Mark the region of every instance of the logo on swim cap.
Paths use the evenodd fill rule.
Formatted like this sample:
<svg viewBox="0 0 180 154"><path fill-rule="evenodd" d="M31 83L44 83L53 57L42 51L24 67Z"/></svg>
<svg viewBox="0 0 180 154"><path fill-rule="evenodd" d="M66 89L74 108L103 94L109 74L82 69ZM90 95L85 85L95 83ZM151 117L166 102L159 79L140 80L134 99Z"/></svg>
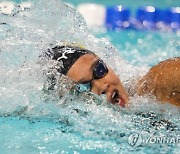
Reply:
<svg viewBox="0 0 180 154"><path fill-rule="evenodd" d="M75 52L76 52L76 50L72 48L66 47L61 50L57 50L57 52L61 53L61 57L60 57L57 59L58 61L64 58L64 59L68 59L67 54L71 54Z"/></svg>

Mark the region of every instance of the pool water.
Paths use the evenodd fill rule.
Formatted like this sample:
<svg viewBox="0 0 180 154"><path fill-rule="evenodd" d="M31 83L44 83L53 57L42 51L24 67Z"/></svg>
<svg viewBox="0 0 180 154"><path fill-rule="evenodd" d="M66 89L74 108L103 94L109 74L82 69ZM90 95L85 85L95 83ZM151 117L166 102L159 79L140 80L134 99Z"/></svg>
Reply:
<svg viewBox="0 0 180 154"><path fill-rule="evenodd" d="M180 37L178 32L174 33L173 32L153 31L144 31L127 30L118 32L111 31L104 33L96 33L97 38L98 37L104 37L108 39L115 47L117 47L122 57L126 60L133 65L139 65L152 66L160 62L169 58L176 57L180 56Z"/></svg>
<svg viewBox="0 0 180 154"><path fill-rule="evenodd" d="M125 85L130 86L129 82L132 78L137 79L148 71L149 67L164 59L176 56L180 56L180 46L179 33L147 32L131 31L127 31L100 33L93 34L99 38L94 37L87 29L84 21L79 14L63 4L55 0L40 0L28 12L19 12L18 7L14 10L14 16L0 15L0 23L7 23L0 25L0 75L0 145L1 153L63 153L82 153L86 154L91 153L178 153L180 146L179 142L159 143L150 142L139 145L133 146L130 136L134 133L140 133L142 137L156 137L179 138L180 125L179 120L179 109L169 104L161 104L155 101L153 97L147 96L143 97L133 96L130 102L132 106L128 109L123 109L118 106L107 103L104 96L100 97L90 94L85 93L80 95L68 91L69 82L63 82L58 85L61 90L49 93L44 90L44 85L46 81L46 72L54 63L41 61L40 57L44 51L54 43L58 41L64 41L83 45L90 49L105 60L105 62L115 70L122 80ZM109 39L113 44L109 43ZM60 93L62 95L59 99Z"/></svg>
<svg viewBox="0 0 180 154"><path fill-rule="evenodd" d="M101 29L98 31L95 30L94 35L98 37L104 37L108 39L119 51L120 52L122 57L129 62L134 65L147 65L152 66L163 60L173 57L178 56L180 56L180 41L179 32L173 32L175 33L165 31L155 30L131 30L109 31ZM165 9L171 7L178 7L179 5L179 1L175 0L170 1L168 0L158 0L160 1L150 0L152 1L141 0L141 2L137 1L132 1L122 0L120 1L116 0L112 1L108 0L101 1L95 0L89 0L87 3L93 3L102 5L106 7L107 7L115 5L122 5L129 8L131 12L131 17L135 17L136 10L140 7L145 6L153 6L161 9ZM69 0L63 0L72 4L77 7L78 5L86 2L82 0L75 0L71 1Z"/></svg>

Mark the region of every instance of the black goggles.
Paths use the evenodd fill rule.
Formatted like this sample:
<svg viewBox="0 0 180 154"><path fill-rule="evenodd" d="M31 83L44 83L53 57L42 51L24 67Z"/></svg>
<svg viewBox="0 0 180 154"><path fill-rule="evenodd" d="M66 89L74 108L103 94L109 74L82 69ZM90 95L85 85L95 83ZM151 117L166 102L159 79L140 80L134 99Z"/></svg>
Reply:
<svg viewBox="0 0 180 154"><path fill-rule="evenodd" d="M106 65L102 60L98 60L96 64L94 65L93 72L93 79L100 79L104 77L108 72L108 69Z"/></svg>
<svg viewBox="0 0 180 154"><path fill-rule="evenodd" d="M91 91L92 86L91 84L92 80L95 80L103 78L108 72L108 69L106 65L102 60L98 60L96 64L94 65L93 70L93 79L90 81L88 81L84 83L77 84L77 89L79 92L83 92L87 91L85 92Z"/></svg>

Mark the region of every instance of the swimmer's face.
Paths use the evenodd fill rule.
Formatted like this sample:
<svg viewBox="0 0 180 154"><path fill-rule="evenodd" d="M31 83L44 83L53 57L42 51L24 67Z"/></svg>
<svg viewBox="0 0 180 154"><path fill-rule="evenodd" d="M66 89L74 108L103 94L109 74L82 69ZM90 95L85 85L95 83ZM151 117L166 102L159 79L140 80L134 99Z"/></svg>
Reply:
<svg viewBox="0 0 180 154"><path fill-rule="evenodd" d="M116 103L120 104L120 106L124 107L128 102L128 97L120 80L113 70L101 61L100 60L96 55L91 54L87 54L82 56L75 62L67 73L67 77L68 76L76 82L79 83L91 83L91 91L96 94L100 95L102 94L106 94L107 98L108 101L114 104Z"/></svg>

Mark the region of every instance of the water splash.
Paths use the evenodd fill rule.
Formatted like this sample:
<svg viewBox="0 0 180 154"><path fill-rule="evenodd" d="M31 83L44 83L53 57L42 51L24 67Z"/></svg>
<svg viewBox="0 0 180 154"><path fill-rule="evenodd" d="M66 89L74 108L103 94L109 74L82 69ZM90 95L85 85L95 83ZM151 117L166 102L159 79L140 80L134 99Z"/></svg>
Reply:
<svg viewBox="0 0 180 154"><path fill-rule="evenodd" d="M158 134L169 135L177 135L179 130L179 113L178 109L168 104L162 105L154 101L153 98L132 96L130 109L122 109L118 106L114 106L106 102L104 96L100 97L88 93L78 94L70 88L74 85L68 78L60 76L57 72L53 72L60 81L56 86L55 91L47 91L46 88L47 77L50 69L55 64L51 61L42 61L41 56L51 45L61 41L68 43L80 44L93 51L99 56L118 73L123 82L127 87L131 86L131 79L135 80L147 72L148 68L144 67L136 67L132 66L123 60L119 55L118 51L104 38L98 39L89 33L82 17L77 12L60 2L53 0L42 0L33 4L32 8L26 12L22 12L17 6L11 15L0 15L0 28L0 59L1 63L0 68L0 109L1 121L0 132L1 136L5 140L0 139L1 147L4 152L13 151L18 151L28 152L33 151L45 153L51 152L56 153L63 150L65 154L67 150L80 152L87 151L116 153L121 150L128 152L132 149L128 145L127 139L130 134L134 132L145 132L146 135ZM139 150L146 151L147 147L141 146ZM172 147L167 145L167 150L172 150ZM30 128L33 132L28 132Z"/></svg>

